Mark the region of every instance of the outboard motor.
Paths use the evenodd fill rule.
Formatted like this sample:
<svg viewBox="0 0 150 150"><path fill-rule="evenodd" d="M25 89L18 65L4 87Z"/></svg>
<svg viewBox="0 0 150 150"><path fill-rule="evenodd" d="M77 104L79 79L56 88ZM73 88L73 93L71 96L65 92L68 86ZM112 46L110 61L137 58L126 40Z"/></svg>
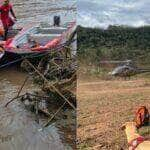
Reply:
<svg viewBox="0 0 150 150"><path fill-rule="evenodd" d="M60 26L60 16L54 16L54 26Z"/></svg>

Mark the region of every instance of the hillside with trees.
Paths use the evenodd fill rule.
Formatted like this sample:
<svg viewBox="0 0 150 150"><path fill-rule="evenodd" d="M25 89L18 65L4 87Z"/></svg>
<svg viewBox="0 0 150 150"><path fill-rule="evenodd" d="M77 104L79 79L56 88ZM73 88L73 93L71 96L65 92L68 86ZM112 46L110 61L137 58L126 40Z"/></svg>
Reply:
<svg viewBox="0 0 150 150"><path fill-rule="evenodd" d="M122 60L131 59L135 61L137 61L144 64L149 64L150 62L150 26L147 26L135 28L131 27L123 26L110 26L106 29L96 28L85 28L80 26L79 25L77 29L78 31L78 56L81 61L86 60L86 62L92 62L96 64L100 61L105 60Z"/></svg>

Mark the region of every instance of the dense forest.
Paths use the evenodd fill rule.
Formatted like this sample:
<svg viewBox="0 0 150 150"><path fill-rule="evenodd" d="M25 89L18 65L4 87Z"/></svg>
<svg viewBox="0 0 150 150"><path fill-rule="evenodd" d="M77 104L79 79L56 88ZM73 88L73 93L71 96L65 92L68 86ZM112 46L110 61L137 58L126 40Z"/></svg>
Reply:
<svg viewBox="0 0 150 150"><path fill-rule="evenodd" d="M135 28L131 27L123 26L110 26L106 29L94 28L85 28L80 26L79 25L77 29L78 31L78 56L81 61L91 62L98 63L99 61L106 60L121 60L132 59L132 60L147 64L150 63L150 26L147 26Z"/></svg>

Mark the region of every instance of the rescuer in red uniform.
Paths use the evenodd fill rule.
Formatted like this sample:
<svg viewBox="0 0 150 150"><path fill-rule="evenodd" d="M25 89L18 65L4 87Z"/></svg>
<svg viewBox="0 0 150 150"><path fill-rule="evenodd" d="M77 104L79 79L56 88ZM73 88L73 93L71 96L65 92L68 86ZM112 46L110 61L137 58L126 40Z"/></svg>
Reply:
<svg viewBox="0 0 150 150"><path fill-rule="evenodd" d="M14 12L13 9L12 5L10 4L9 0L4 0L3 3L2 7L1 5L0 8L0 12L1 14L0 15L4 30L5 30L4 36L4 40L6 40L8 31L10 27L12 27L14 25L14 21L16 21L16 17ZM9 14L11 13L12 17L13 15L14 20L11 18Z"/></svg>

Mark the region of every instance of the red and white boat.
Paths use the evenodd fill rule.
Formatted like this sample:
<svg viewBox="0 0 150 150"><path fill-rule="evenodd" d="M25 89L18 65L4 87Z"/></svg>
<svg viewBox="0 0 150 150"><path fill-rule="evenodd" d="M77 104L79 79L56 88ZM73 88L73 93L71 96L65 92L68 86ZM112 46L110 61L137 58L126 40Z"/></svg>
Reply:
<svg viewBox="0 0 150 150"><path fill-rule="evenodd" d="M52 49L54 49L60 45L66 42L69 38L71 34L75 31L76 27L76 23L74 22L68 22L70 23L66 23L66 25L60 27L52 26L44 24L29 25L28 26L23 28L15 35L7 40L3 45L4 48L6 53L10 53L22 55L27 54L42 52L49 51Z"/></svg>

